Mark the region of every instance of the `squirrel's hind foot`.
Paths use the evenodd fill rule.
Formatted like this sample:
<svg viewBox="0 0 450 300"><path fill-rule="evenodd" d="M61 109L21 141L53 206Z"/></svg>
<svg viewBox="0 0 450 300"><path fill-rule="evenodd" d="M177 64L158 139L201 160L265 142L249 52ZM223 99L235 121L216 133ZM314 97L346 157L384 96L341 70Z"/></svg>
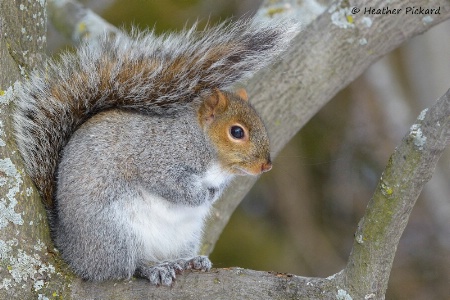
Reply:
<svg viewBox="0 0 450 300"><path fill-rule="evenodd" d="M161 285L170 286L174 281L176 277L176 274L180 274L183 270L182 266L175 262L167 262L152 266L144 265L140 266L136 271L136 275L139 277L145 278L149 280L151 284L156 285Z"/></svg>
<svg viewBox="0 0 450 300"><path fill-rule="evenodd" d="M151 266L149 265L142 265L137 268L136 272L136 276L148 279L152 285L158 285L170 286L174 283L176 278L176 274L181 274L185 270L192 270L209 271L213 265L207 256L198 256L188 259L179 259L174 261L166 262Z"/></svg>

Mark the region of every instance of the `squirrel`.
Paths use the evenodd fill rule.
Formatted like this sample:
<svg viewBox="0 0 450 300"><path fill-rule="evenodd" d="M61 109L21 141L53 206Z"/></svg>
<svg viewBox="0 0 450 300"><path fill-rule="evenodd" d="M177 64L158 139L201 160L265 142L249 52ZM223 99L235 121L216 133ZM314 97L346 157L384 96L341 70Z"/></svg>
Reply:
<svg viewBox="0 0 450 300"><path fill-rule="evenodd" d="M64 259L77 275L87 280L99 281L137 276L146 278L154 285L172 285L177 274L188 269L208 271L212 265L208 257L198 255L203 227L212 205L219 197L228 183L237 175L258 175L271 169L268 135L263 122L249 102L245 90L230 91L233 84L248 77L267 65L285 49L297 31L296 24L278 22L263 24L248 20L239 20L228 25L222 24L198 32L195 25L190 29L157 37L151 32L129 35L122 33L112 37L105 34L100 40L84 42L73 53L65 53L57 60L49 60L42 69L33 72L17 91L13 118L17 144L25 163L26 170L36 185L47 209L53 241Z"/></svg>

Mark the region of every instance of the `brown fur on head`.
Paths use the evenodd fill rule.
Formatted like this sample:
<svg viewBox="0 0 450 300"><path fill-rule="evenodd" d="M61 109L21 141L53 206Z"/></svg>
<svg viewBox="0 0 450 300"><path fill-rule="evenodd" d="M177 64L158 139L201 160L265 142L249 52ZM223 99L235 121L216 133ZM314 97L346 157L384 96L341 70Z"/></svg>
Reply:
<svg viewBox="0 0 450 300"><path fill-rule="evenodd" d="M252 175L257 175L263 172L270 170L272 165L270 157L269 141L266 129L261 119L253 107L249 104L247 94L244 89L238 90L235 94L215 89L212 94L204 98L198 110L198 119L201 126L215 148L217 153L218 159L222 167L231 173L241 175L247 174Z"/></svg>

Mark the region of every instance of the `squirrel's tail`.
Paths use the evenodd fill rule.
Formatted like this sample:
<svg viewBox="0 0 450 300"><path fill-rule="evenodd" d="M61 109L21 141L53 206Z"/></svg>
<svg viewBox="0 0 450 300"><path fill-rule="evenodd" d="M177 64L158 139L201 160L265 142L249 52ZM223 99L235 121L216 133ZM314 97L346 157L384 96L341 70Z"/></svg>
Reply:
<svg viewBox="0 0 450 300"><path fill-rule="evenodd" d="M105 109L114 108L133 109L148 113L164 114L182 108L192 102L199 101L199 97L215 88L226 89L239 80L249 76L266 65L286 47L298 29L297 24L281 23L257 24L243 20L225 25L220 25L198 33L195 27L176 34L171 34L155 37L152 33L140 34L133 38L119 35L113 38L105 36L99 41L85 43L74 53L63 54L58 61L50 61L39 71L32 74L30 79L18 90L14 120L18 146L25 162L27 171L39 189L46 205L51 208L54 190L55 173L61 151L77 128L91 116Z"/></svg>

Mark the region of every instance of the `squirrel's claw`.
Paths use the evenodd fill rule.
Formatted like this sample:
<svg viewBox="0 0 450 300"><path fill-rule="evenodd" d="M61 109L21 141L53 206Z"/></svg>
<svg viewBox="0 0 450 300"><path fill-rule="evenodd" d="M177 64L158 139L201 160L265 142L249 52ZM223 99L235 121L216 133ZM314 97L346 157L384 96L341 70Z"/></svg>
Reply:
<svg viewBox="0 0 450 300"><path fill-rule="evenodd" d="M174 261L170 262L166 262L156 265L152 266L144 265L140 266L136 271L136 276L148 279L151 284L160 286L158 285L170 286L174 283L176 278L176 274L181 274L185 270L190 270L209 271L213 265L207 256L197 256L190 259L181 259Z"/></svg>

